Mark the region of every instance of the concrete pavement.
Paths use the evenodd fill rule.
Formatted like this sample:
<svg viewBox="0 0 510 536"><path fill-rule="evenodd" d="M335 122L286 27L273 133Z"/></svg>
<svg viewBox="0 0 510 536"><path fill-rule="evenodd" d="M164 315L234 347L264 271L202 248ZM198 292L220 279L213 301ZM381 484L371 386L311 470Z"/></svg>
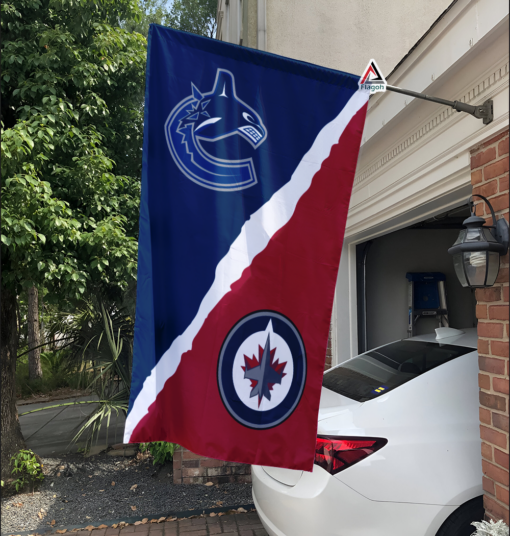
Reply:
<svg viewBox="0 0 510 536"><path fill-rule="evenodd" d="M25 415L19 417L22 431L28 448L30 448L40 456L47 457L73 452L77 452L79 448L83 447L84 442L72 443L72 439L90 414L97 408L97 404L83 404L79 405L58 407ZM113 444L122 442L125 419L123 414L112 415L108 432L105 421L101 428L97 445ZM30 404L25 404L18 407L18 414L49 406L54 406L76 401L92 401L98 398L94 396L86 396L55 401Z"/></svg>

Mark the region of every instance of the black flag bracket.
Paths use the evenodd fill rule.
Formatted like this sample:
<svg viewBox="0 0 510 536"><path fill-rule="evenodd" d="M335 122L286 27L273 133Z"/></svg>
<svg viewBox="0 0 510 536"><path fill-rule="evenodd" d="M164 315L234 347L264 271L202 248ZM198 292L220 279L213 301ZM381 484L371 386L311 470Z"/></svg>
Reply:
<svg viewBox="0 0 510 536"><path fill-rule="evenodd" d="M433 102L451 107L458 112L465 112L479 119L482 119L485 125L489 124L494 120L493 107L493 100L491 99L485 101L482 105L474 106L458 101L450 101L420 93L415 92L388 85L386 85L386 90Z"/></svg>

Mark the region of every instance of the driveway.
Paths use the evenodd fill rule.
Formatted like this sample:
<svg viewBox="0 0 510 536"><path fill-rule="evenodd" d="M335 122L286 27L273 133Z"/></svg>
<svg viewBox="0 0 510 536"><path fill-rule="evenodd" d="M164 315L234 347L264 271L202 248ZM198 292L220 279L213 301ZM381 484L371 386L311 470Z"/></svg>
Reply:
<svg viewBox="0 0 510 536"><path fill-rule="evenodd" d="M97 408L97 404L92 403L57 407L20 416L19 418L23 435L28 448L30 448L40 456L49 457L77 451L84 445L84 440L72 444L72 439L90 414ZM120 412L119 415L112 414L109 430L106 429L106 421L104 421L100 431L98 442L94 441L94 445L102 445L119 443L123 442L123 436L125 417ZM31 411L49 406L53 406L73 402L89 402L97 399L96 395L54 401L22 405L17 408L19 415Z"/></svg>

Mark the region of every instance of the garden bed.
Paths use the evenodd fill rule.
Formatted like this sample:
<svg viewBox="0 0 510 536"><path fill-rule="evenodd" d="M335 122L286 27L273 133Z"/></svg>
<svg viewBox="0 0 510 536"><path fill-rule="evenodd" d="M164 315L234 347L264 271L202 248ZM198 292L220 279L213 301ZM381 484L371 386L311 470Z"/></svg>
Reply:
<svg viewBox="0 0 510 536"><path fill-rule="evenodd" d="M33 495L31 489L19 494L1 498L1 534L12 534L55 526L67 526L83 524L104 519L118 519L142 516L152 517L172 512L244 505L252 502L251 485L236 483L213 485L173 485L172 463L153 465L152 458L139 453L136 457L126 458L103 453L86 459L80 454L63 455L57 458L43 458L45 479Z"/></svg>

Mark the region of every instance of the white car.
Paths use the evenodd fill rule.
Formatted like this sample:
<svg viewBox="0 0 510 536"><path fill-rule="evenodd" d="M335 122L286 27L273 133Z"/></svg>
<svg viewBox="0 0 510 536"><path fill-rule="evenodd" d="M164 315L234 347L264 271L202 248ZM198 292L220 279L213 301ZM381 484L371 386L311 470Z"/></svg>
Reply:
<svg viewBox="0 0 510 536"><path fill-rule="evenodd" d="M469 536L476 530L470 523L483 520L481 448L479 433L478 363L476 329L462 331L440 327L435 334L395 342L367 352L325 372L319 412L318 435L313 473L270 467L252 466L254 504L269 536Z"/></svg>

